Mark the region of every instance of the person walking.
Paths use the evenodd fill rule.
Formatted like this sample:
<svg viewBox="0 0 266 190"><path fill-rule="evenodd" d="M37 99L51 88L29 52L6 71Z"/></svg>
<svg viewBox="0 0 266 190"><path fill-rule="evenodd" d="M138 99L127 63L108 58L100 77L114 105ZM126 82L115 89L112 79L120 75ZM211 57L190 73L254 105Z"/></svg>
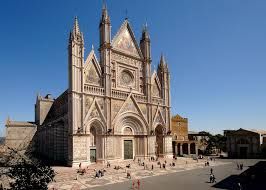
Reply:
<svg viewBox="0 0 266 190"><path fill-rule="evenodd" d="M213 174L213 168L210 169L211 174Z"/></svg>
<svg viewBox="0 0 266 190"><path fill-rule="evenodd" d="M213 181L213 174L210 174L210 183L214 182Z"/></svg>
<svg viewBox="0 0 266 190"><path fill-rule="evenodd" d="M213 177L213 183L216 183L216 179L214 175L212 173Z"/></svg>

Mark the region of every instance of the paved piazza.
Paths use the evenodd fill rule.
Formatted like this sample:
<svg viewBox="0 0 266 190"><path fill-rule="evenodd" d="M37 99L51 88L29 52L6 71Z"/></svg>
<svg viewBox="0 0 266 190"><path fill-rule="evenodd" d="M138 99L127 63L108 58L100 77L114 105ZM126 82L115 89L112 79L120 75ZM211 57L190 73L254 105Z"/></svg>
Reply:
<svg viewBox="0 0 266 190"><path fill-rule="evenodd" d="M176 189L177 185L181 189L193 189L197 188L203 189L210 188L212 184L208 183L210 168L213 167L217 180L221 179L233 173L237 173L235 161L229 160L224 161L222 160L210 161L210 167L205 167L205 160L201 160L197 161L190 158L179 158L174 161L176 165L174 167L170 166L172 159L167 159L166 169L161 168L154 160L154 162L144 161L147 165L148 169L144 170L144 166L139 166L137 162L130 161L117 163L111 163L111 168L106 168L105 165L99 164L92 165L87 168L85 175L77 175L77 169L65 167L54 167L57 174L54 182L49 185L49 189L55 189L59 190L68 189L97 189L101 190L112 189L132 189L132 182L135 181L140 180L140 189L162 189L166 187L169 189ZM104 169L108 170L103 177L94 179L95 173L94 169ZM125 166L130 163L132 168L128 170L131 173L132 179L127 179ZM114 165L120 165L123 169L115 170ZM154 166L154 171L151 170L152 163ZM158 161L164 162L165 158Z"/></svg>

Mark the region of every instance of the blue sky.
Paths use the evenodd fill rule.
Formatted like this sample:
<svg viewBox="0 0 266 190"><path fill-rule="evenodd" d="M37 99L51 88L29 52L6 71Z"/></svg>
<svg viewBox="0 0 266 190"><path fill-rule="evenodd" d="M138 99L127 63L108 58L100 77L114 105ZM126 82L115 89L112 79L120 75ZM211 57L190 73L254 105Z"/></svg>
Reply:
<svg viewBox="0 0 266 190"><path fill-rule="evenodd" d="M142 25L147 21L150 31L152 46L153 65L157 65L161 52L165 54L171 73L172 114L176 113L189 118L189 130L206 130L217 134L224 129L251 128L266 129L266 16L266 0L171 0L160 1L151 0L106 0L112 24L112 36L114 36L126 15L126 11L138 42L140 38ZM0 56L0 87L1 91L0 106L0 136L4 134L4 124L8 115L14 120L34 120L34 104L38 91L42 94L51 93L56 97L67 88L67 43L69 31L72 27L74 16L78 16L81 29L84 33L85 40L86 56L90 50L92 44L98 48L98 27L101 11L102 1L89 0L33 0L21 1L10 0L1 2L0 11L1 35Z"/></svg>

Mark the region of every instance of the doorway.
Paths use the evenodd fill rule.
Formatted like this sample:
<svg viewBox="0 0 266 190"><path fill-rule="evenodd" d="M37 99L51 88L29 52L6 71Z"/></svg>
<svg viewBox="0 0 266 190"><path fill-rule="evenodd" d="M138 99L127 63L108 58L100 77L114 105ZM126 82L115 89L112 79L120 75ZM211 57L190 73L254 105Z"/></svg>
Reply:
<svg viewBox="0 0 266 190"><path fill-rule="evenodd" d="M92 162L96 162L96 149L90 149L90 161Z"/></svg>
<svg viewBox="0 0 266 190"><path fill-rule="evenodd" d="M131 140L124 140L124 157L125 161L127 159L133 159L133 141Z"/></svg>

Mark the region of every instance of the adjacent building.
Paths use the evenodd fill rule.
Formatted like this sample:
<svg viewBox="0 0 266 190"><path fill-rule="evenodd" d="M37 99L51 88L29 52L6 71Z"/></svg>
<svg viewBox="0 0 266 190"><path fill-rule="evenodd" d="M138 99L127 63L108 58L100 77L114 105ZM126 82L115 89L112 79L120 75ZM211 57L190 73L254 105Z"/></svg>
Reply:
<svg viewBox="0 0 266 190"><path fill-rule="evenodd" d="M208 133L207 133L203 131L202 132L188 131L188 139L191 140L196 141L198 146L198 153L201 154L206 154L206 149L208 145L208 142L209 138Z"/></svg>
<svg viewBox="0 0 266 190"><path fill-rule="evenodd" d="M264 146L265 148L266 142L266 131L260 130L246 130L241 128L237 130L226 130L225 129L224 134L227 138L226 146L227 148L228 156L232 158L257 158L263 156Z"/></svg>
<svg viewBox="0 0 266 190"><path fill-rule="evenodd" d="M23 151L24 152L29 151L33 151L34 149L34 137L37 130L37 126L36 124L32 122L18 121L12 121L8 118L6 122L6 133L5 144L8 148L15 149L19 151Z"/></svg>
<svg viewBox="0 0 266 190"><path fill-rule="evenodd" d="M183 155L189 156L194 155L198 155L198 146L197 141L193 140L194 139L189 139L188 134L188 119L186 118L184 118L177 114L178 115L173 116L171 120L172 124L173 145L173 151L175 156L185 156Z"/></svg>

